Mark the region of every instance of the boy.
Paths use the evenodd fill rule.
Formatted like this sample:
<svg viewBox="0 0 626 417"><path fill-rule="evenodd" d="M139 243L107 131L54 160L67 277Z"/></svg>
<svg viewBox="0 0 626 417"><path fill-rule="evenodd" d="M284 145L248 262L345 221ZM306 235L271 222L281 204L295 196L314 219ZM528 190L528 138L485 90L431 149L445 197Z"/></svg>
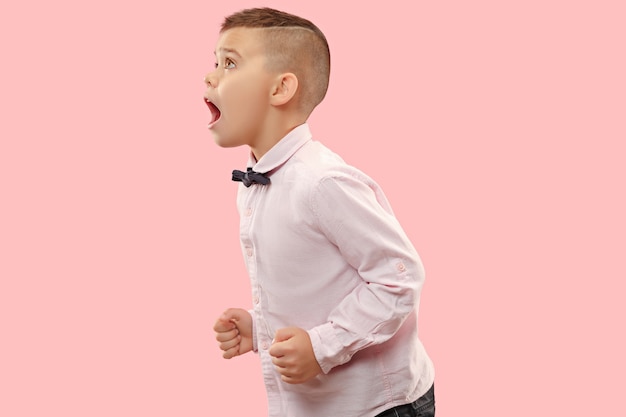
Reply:
<svg viewBox="0 0 626 417"><path fill-rule="evenodd" d="M247 145L251 150L247 171L233 171L233 181L241 181L237 195L241 244L252 286L253 310L229 308L215 321L214 330L225 359L254 351L260 355L271 417L315 417L434 416L433 366L417 336L417 308L424 276L421 260L395 218L385 196L375 182L312 139L306 120L324 97L328 86L331 57L324 34L310 21L268 8L244 10L225 18L215 52L217 61L215 70L206 75L206 102L211 114L209 127L217 144L223 147Z"/></svg>

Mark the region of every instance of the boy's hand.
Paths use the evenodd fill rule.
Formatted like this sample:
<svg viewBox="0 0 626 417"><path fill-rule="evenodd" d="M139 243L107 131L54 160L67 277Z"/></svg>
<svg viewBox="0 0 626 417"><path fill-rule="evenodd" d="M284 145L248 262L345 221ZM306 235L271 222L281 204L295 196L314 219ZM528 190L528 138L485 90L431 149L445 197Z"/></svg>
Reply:
<svg viewBox="0 0 626 417"><path fill-rule="evenodd" d="M303 329L295 327L290 327L281 329L276 332L274 342L268 353L274 358L272 360L283 381L292 384L299 384L307 381L322 372L322 371L315 357L310 338L307 332Z"/></svg>
<svg viewBox="0 0 626 417"><path fill-rule="evenodd" d="M217 320L213 328L216 333L216 339L220 344L220 349L224 351L223 356L226 360L234 357L251 351L253 346L252 329L252 318L249 312L245 310L236 308L232 308L225 311Z"/></svg>

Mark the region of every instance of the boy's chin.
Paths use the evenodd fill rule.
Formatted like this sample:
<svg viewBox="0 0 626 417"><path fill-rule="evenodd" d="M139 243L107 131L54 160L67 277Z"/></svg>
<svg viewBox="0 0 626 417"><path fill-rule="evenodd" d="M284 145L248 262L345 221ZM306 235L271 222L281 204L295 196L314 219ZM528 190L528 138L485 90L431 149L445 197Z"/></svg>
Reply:
<svg viewBox="0 0 626 417"><path fill-rule="evenodd" d="M238 142L233 138L211 131L214 141L219 147L226 148L231 148L241 146L242 144Z"/></svg>

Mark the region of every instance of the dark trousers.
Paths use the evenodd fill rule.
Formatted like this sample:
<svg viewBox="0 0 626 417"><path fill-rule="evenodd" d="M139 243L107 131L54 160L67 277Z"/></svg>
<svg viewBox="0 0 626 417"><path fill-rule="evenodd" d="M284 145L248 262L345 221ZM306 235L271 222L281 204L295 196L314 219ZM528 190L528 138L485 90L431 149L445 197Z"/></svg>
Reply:
<svg viewBox="0 0 626 417"><path fill-rule="evenodd" d="M377 415L376 417L435 417L435 407L434 384L425 394L412 403L395 407Z"/></svg>

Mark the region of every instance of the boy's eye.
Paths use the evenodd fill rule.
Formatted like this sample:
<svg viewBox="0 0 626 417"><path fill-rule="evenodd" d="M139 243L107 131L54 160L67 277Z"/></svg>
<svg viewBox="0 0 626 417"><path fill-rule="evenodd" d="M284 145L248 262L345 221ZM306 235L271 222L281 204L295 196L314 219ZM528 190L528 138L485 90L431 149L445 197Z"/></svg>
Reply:
<svg viewBox="0 0 626 417"><path fill-rule="evenodd" d="M231 69L235 68L235 63L231 60L228 58L226 58L224 68L227 69Z"/></svg>
<svg viewBox="0 0 626 417"><path fill-rule="evenodd" d="M218 68L218 64L217 61L214 65L215 68Z"/></svg>

